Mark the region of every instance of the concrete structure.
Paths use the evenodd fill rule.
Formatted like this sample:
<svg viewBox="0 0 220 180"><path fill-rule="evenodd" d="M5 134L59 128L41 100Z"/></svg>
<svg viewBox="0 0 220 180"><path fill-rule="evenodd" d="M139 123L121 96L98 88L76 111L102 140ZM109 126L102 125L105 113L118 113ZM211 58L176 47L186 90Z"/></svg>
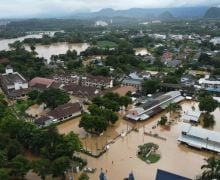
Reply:
<svg viewBox="0 0 220 180"><path fill-rule="evenodd" d="M5 70L5 73L0 75L0 81L2 89L4 92L9 98L16 99L24 96L29 92L28 83L24 77L17 72L14 72L12 67L11 66L7 66Z"/></svg>
<svg viewBox="0 0 220 180"><path fill-rule="evenodd" d="M211 130L204 129L199 127L193 127L192 125L185 123L182 126L181 134L179 138L178 137L178 141L189 145L196 148L209 150L220 153L220 132L216 132Z"/></svg>
<svg viewBox="0 0 220 180"><path fill-rule="evenodd" d="M136 107L129 111L126 116L127 119L136 121L141 120L145 120L158 113L162 111L167 108L170 103L177 103L183 100L184 98L180 93L179 91L172 91L153 99L149 100L141 106L140 107Z"/></svg>

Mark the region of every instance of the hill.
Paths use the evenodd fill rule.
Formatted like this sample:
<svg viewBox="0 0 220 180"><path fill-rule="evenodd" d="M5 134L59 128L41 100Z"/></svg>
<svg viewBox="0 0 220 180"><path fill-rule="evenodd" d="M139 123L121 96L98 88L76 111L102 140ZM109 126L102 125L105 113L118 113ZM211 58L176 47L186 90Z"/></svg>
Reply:
<svg viewBox="0 0 220 180"><path fill-rule="evenodd" d="M212 7L208 9L205 14L204 18L215 19L219 19L220 17L220 7Z"/></svg>

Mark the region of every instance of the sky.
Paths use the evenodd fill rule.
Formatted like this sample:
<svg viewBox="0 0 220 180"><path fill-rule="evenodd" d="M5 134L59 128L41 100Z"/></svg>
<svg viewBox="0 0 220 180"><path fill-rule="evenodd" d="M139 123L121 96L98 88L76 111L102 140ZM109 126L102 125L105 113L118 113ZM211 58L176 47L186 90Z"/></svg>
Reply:
<svg viewBox="0 0 220 180"><path fill-rule="evenodd" d="M103 8L123 9L136 8L147 8L174 7L197 6L215 6L220 4L220 0L0 0L0 18L15 17L25 17L25 18L38 16L41 15L48 15L52 14L58 15L67 14L76 11L97 11Z"/></svg>

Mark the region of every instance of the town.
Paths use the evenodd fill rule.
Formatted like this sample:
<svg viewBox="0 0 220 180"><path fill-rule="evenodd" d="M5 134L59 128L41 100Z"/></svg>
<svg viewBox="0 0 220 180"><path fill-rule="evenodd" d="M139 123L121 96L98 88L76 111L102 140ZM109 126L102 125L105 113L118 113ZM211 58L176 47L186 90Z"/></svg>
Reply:
<svg viewBox="0 0 220 180"><path fill-rule="evenodd" d="M190 179L203 180L220 179L220 66L220 23L219 18L206 17L198 19L185 18L180 19L172 17L169 12L164 12L157 17L132 19L117 16L77 20L78 19L32 19L15 21L11 20L4 20L0 21L0 158L0 179L58 179L101 180L134 179L161 180L168 179L185 180ZM209 15L210 8L205 15ZM216 8L219 15L220 8Z"/></svg>

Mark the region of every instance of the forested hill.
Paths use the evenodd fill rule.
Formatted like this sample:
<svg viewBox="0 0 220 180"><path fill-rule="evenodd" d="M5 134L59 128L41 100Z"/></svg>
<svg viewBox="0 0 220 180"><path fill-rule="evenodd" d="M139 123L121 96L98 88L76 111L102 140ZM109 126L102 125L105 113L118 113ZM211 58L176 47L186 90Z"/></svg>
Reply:
<svg viewBox="0 0 220 180"><path fill-rule="evenodd" d="M220 19L220 7L212 7L210 8L209 8L205 14L204 18L215 19Z"/></svg>

